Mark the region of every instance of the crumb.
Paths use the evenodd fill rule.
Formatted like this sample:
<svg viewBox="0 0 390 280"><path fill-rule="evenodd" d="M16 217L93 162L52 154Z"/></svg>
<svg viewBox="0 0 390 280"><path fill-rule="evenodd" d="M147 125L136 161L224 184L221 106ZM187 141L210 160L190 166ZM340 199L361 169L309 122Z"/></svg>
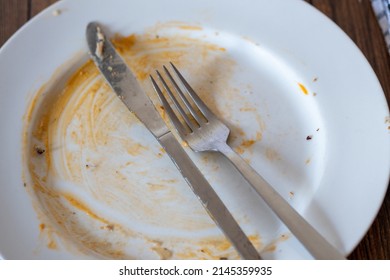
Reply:
<svg viewBox="0 0 390 280"><path fill-rule="evenodd" d="M318 77L314 77L313 80L313 82L317 82L318 81Z"/></svg>
<svg viewBox="0 0 390 280"><path fill-rule="evenodd" d="M109 70L110 72L114 69L110 66L108 66L107 70L108 68L108 72Z"/></svg>
<svg viewBox="0 0 390 280"><path fill-rule="evenodd" d="M159 39L160 37L157 33L155 37L157 39Z"/></svg>
<svg viewBox="0 0 390 280"><path fill-rule="evenodd" d="M53 11L52 14L54 16L59 16L60 15L62 11L58 9L57 9Z"/></svg>
<svg viewBox="0 0 390 280"><path fill-rule="evenodd" d="M28 185L25 183L22 185L25 187Z"/></svg>
<svg viewBox="0 0 390 280"><path fill-rule="evenodd" d="M289 198L292 199L294 197L295 193L291 191L289 193Z"/></svg>
<svg viewBox="0 0 390 280"><path fill-rule="evenodd" d="M110 224L104 227L106 228L106 229L110 231L114 231L115 227L115 225Z"/></svg>
<svg viewBox="0 0 390 280"><path fill-rule="evenodd" d="M321 128L317 128L316 131L318 132L320 129Z"/></svg>
<svg viewBox="0 0 390 280"><path fill-rule="evenodd" d="M99 26L97 28L97 38L96 49L95 53L98 58L101 59L103 58L103 54L104 48L103 50L104 44L105 39L103 34Z"/></svg>
<svg viewBox="0 0 390 280"><path fill-rule="evenodd" d="M35 150L38 155L41 155L47 151L43 148L38 146L35 146Z"/></svg>
<svg viewBox="0 0 390 280"><path fill-rule="evenodd" d="M313 96L317 96L317 93L313 92Z"/></svg>
<svg viewBox="0 0 390 280"><path fill-rule="evenodd" d="M306 138L306 140L312 140L313 136L312 135L308 135Z"/></svg>

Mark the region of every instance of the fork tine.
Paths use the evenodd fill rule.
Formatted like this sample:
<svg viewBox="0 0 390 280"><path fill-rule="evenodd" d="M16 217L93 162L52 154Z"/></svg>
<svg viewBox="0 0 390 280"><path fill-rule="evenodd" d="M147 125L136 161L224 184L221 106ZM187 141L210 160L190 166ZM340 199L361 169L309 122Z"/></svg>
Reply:
<svg viewBox="0 0 390 280"><path fill-rule="evenodd" d="M183 125L177 117L161 90L152 76L150 74L150 78L155 91L157 94L168 116L169 117L181 138L185 137L187 133L184 126Z"/></svg>
<svg viewBox="0 0 390 280"><path fill-rule="evenodd" d="M167 75L174 87L175 87L176 91L187 108L198 123L200 125L205 122L202 118L189 102L187 98L185 96L183 92L174 79L167 68L164 65L163 67Z"/></svg>
<svg viewBox="0 0 390 280"><path fill-rule="evenodd" d="M192 99L199 109L207 119L215 118L215 116L197 94L188 83L179 71L171 61L170 64L177 76L180 80L183 85L186 89L189 95Z"/></svg>
<svg viewBox="0 0 390 280"><path fill-rule="evenodd" d="M183 108L178 101L173 93L158 70L156 70L157 76L158 74L159 79L163 85L163 86L171 100L173 101L174 105L180 114L183 118L185 122L192 132L193 131L195 130L195 127L193 123L188 117L186 113L183 109Z"/></svg>

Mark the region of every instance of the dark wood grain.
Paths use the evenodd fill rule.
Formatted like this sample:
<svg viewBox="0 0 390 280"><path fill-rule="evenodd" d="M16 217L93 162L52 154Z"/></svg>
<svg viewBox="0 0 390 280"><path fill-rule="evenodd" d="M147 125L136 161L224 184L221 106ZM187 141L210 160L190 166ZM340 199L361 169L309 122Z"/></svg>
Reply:
<svg viewBox="0 0 390 280"><path fill-rule="evenodd" d="M29 9L28 0L0 0L0 46L2 46L8 38L14 34L29 18Z"/></svg>
<svg viewBox="0 0 390 280"><path fill-rule="evenodd" d="M388 102L390 99L390 57L387 51L383 36L371 7L370 0L344 0L340 1L330 0L310 0L311 4L317 8L325 14L343 29L356 44L367 58L377 75L385 92Z"/></svg>
<svg viewBox="0 0 390 280"><path fill-rule="evenodd" d="M390 57L387 51L381 31L371 8L369 0L304 0L321 11L337 24L345 31L361 50L373 68L379 79L384 90L389 105L390 98ZM390 259L390 193L388 190L383 204L376 219L364 238L354 251L350 254L349 259ZM57 1L53 0L0 0L0 46L26 22L32 17L48 6Z"/></svg>

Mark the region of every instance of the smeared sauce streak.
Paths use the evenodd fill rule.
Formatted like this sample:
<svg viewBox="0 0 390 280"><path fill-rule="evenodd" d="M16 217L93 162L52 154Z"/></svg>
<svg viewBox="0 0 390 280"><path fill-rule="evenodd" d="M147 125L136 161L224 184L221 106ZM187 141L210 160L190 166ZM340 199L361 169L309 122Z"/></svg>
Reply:
<svg viewBox="0 0 390 280"><path fill-rule="evenodd" d="M103 223L108 224L109 222L105 219L96 214L96 213L83 202L74 196L70 194L63 194L62 196L74 207L81 211L85 213L90 217L99 221Z"/></svg>
<svg viewBox="0 0 390 280"><path fill-rule="evenodd" d="M235 146L235 151L240 154L242 155L243 154L247 151L251 151L250 150L257 142L261 141L262 137L262 133L259 131L258 131L253 139L246 139L242 140L240 144L236 147ZM246 135L243 132L239 134L244 137Z"/></svg>
<svg viewBox="0 0 390 280"><path fill-rule="evenodd" d="M187 251L179 253L179 257L183 259L200 259L204 260L209 259L213 260L228 259L238 259L239 257L235 250L231 252L232 246L226 239L224 240L204 239L200 244L200 248L196 251ZM262 247L261 241L259 235L248 235L248 238L256 248Z"/></svg>

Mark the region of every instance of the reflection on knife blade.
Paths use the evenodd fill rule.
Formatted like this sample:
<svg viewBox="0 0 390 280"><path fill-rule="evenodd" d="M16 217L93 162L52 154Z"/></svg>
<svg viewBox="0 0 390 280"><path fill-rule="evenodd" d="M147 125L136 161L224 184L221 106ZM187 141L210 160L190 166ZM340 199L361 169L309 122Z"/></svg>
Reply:
<svg viewBox="0 0 390 280"><path fill-rule="evenodd" d="M116 51L110 41L105 39L105 36L100 26L96 23L92 22L87 27L86 35L91 56L108 83L117 95L127 107L149 130L156 138L168 154L191 188L197 196L209 214L231 242L244 259L260 259L259 254L221 200L199 170L194 164L165 124L149 98L144 92L135 77L126 64Z"/></svg>

